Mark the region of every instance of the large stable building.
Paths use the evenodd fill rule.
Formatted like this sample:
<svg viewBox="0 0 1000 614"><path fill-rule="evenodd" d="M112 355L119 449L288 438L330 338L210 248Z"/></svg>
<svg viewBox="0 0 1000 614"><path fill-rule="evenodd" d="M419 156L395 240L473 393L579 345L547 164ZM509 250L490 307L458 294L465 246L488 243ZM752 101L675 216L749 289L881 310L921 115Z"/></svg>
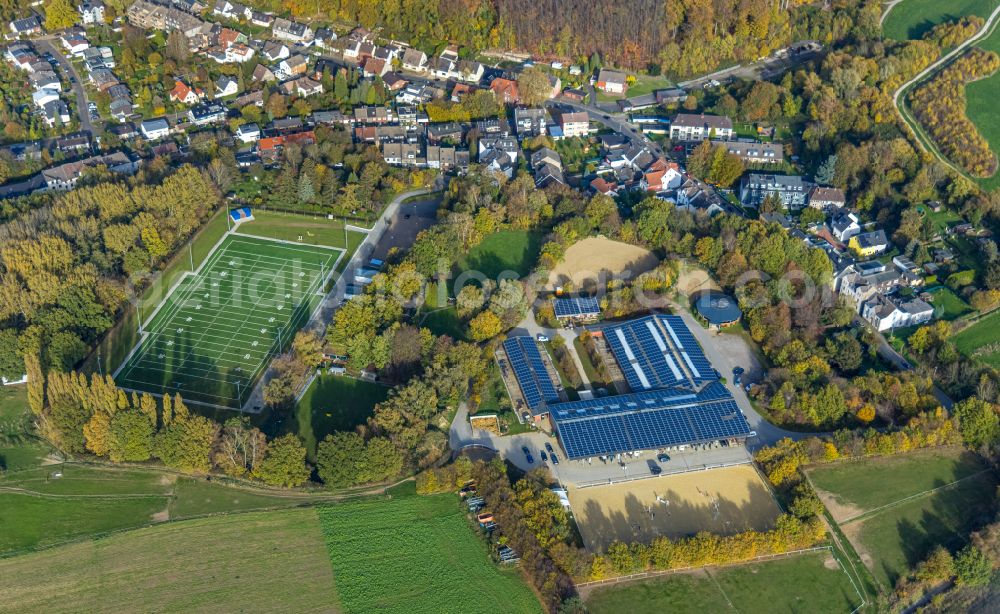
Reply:
<svg viewBox="0 0 1000 614"><path fill-rule="evenodd" d="M536 418L547 413L568 458L579 459L648 450L658 450L723 441L739 444L754 434L732 395L681 318L670 315L653 315L591 330L591 334L603 339L629 390L623 394L576 401L561 402L535 342L531 337L514 337L505 341L504 346L525 401Z"/></svg>

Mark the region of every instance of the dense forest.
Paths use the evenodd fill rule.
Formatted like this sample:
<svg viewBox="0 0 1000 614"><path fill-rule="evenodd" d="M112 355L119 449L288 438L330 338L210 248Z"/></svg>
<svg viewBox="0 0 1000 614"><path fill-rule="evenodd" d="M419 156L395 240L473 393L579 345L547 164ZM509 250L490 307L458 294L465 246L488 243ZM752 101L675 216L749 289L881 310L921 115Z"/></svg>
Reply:
<svg viewBox="0 0 1000 614"><path fill-rule="evenodd" d="M867 0L842 0L813 4L799 0L608 0L601 2L565 2L556 0L324 0L257 0L256 5L302 17L337 18L371 27L382 26L384 35L397 37L430 50L448 41L472 50L495 48L522 50L543 56L578 59L597 54L611 65L632 69L651 69L681 75L709 70L724 62L751 61L797 40L816 39L826 43L847 38L856 32L869 36L878 31L878 2Z"/></svg>

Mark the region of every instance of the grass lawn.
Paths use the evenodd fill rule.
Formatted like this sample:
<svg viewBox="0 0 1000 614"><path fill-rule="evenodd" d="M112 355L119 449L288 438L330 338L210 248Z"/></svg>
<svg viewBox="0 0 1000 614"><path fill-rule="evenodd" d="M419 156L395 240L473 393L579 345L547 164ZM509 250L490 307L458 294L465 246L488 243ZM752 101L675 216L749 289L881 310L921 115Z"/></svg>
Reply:
<svg viewBox="0 0 1000 614"><path fill-rule="evenodd" d="M130 612L215 612L222 603L226 611L338 611L334 582L315 508L200 519L142 529L0 561L0 610L15 606L17 611L58 612L85 611Z"/></svg>
<svg viewBox="0 0 1000 614"><path fill-rule="evenodd" d="M255 209L253 212L254 220L241 223L236 233L295 242L305 244L341 248L348 247L348 254L352 254L367 235L356 231L347 231L345 240L344 223L342 219L329 220L321 214L301 214Z"/></svg>
<svg viewBox="0 0 1000 614"><path fill-rule="evenodd" d="M454 307L448 307L425 312L419 326L429 328L434 335L448 335L457 340L464 340L466 337L466 325L458 316Z"/></svg>
<svg viewBox="0 0 1000 614"><path fill-rule="evenodd" d="M972 307L949 288L945 286L941 286L931 291L931 295L932 299L931 303L935 310L935 314L936 318L950 321L973 311Z"/></svg>
<svg viewBox="0 0 1000 614"><path fill-rule="evenodd" d="M657 76L638 74L636 77L636 81L633 85L629 86L626 95L630 98L652 93L657 90L670 88L674 86L672 81L664 76Z"/></svg>
<svg viewBox="0 0 1000 614"><path fill-rule="evenodd" d="M48 451L48 447L31 436L31 413L27 406L27 387L23 385L12 385L10 386L0 386L0 473L7 471L14 471L37 466Z"/></svg>
<svg viewBox="0 0 1000 614"><path fill-rule="evenodd" d="M304 440L310 461L315 461L316 446L325 436L335 431L353 431L357 425L365 423L369 417L373 415L374 406L386 398L390 389L382 385L348 377L325 374L316 378L297 405L295 411L297 434Z"/></svg>
<svg viewBox="0 0 1000 614"><path fill-rule="evenodd" d="M516 612L542 612L540 605L515 568L500 568L490 560L486 545L473 531L453 494L430 496L397 496L390 500L357 501L319 509L321 525L325 534L341 604L346 612L417 613Z"/></svg>
<svg viewBox="0 0 1000 614"><path fill-rule="evenodd" d="M977 456L960 449L947 449L918 452L879 459L820 466L809 470L809 476L843 531L879 583L888 589L939 544L956 550L970 530L993 518L992 505L998 481Z"/></svg>
<svg viewBox="0 0 1000 614"><path fill-rule="evenodd" d="M781 613L786 612L850 612L860 604L861 600L847 575L826 552L705 571L692 574L684 574L596 589L587 597L586 604L592 614L627 612L663 612L692 613L733 611Z"/></svg>
<svg viewBox="0 0 1000 614"><path fill-rule="evenodd" d="M985 469L981 459L977 455L958 449L941 449L924 451L875 459L819 465L809 470L809 477L814 486L835 496L839 501L864 510L869 510L901 499L963 478ZM892 476L891 480L886 479L887 475Z"/></svg>
<svg viewBox="0 0 1000 614"><path fill-rule="evenodd" d="M984 317L951 338L958 350L967 356L975 357L996 368L1000 368L1000 309Z"/></svg>
<svg viewBox="0 0 1000 614"><path fill-rule="evenodd" d="M170 520L214 513L297 506L325 497L272 494L267 491L232 487L217 481L210 482L191 477L179 477L154 470L64 464L39 467L9 473L0 483L0 554L32 550L107 532L140 527ZM62 478L53 477L56 472L62 472Z"/></svg>
<svg viewBox="0 0 1000 614"><path fill-rule="evenodd" d="M536 262L541 248L542 236L538 233L511 230L497 232L487 236L483 241L469 251L456 265L456 275L468 271L478 271L490 279L495 280L505 271L513 271L522 276L527 275Z"/></svg>
<svg viewBox="0 0 1000 614"><path fill-rule="evenodd" d="M883 24L883 31L886 37L900 41L920 38L936 25L946 21L952 21L966 15L978 15L985 19L996 5L996 0L949 0L945 2L938 0L905 0L893 8Z"/></svg>

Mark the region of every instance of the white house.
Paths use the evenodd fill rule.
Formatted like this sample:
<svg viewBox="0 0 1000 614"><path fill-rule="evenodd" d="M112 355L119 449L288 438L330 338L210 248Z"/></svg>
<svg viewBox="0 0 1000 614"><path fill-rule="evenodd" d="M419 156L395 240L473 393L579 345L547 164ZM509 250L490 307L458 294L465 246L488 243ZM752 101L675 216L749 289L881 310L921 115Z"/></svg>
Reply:
<svg viewBox="0 0 1000 614"><path fill-rule="evenodd" d="M587 112L570 112L568 113L562 113L560 117L560 123L564 137L586 136L589 132L589 117Z"/></svg>
<svg viewBox="0 0 1000 614"><path fill-rule="evenodd" d="M85 51L90 47L89 43L85 37L76 33L66 33L60 39L63 46L71 56L82 56Z"/></svg>
<svg viewBox="0 0 1000 614"><path fill-rule="evenodd" d="M236 131L236 137L240 139L243 143L251 143L259 140L261 133L259 126L255 123L247 123L239 126Z"/></svg>
<svg viewBox="0 0 1000 614"><path fill-rule="evenodd" d="M733 125L730 117L702 114L678 114L671 123L670 132L670 139L677 141L700 141L709 138L713 139L730 140L733 135Z"/></svg>
<svg viewBox="0 0 1000 614"><path fill-rule="evenodd" d="M40 19L36 14L32 16L14 20L9 23L9 27L10 33L7 38L16 38L20 36L27 36L42 33L42 24Z"/></svg>
<svg viewBox="0 0 1000 614"><path fill-rule="evenodd" d="M401 65L404 70L415 72L422 72L426 71L428 58L426 54L419 50L410 48L406 50L403 54L401 61Z"/></svg>
<svg viewBox="0 0 1000 614"><path fill-rule="evenodd" d="M312 40L314 34L312 29L305 25L282 18L275 18L272 24L272 33L275 38L295 42L302 42Z"/></svg>
<svg viewBox="0 0 1000 614"><path fill-rule="evenodd" d="M105 23L105 5L99 0L84 0L78 7L81 23L85 25L100 24Z"/></svg>
<svg viewBox="0 0 1000 614"><path fill-rule="evenodd" d="M904 299L900 297L877 294L863 304L860 314L875 327L879 332L895 328L913 326L929 322L933 317L933 307L927 303L917 298Z"/></svg>
<svg viewBox="0 0 1000 614"><path fill-rule="evenodd" d="M255 49L243 44L237 44L227 48L225 51L225 60L229 63L243 63L252 59L255 53Z"/></svg>
<svg viewBox="0 0 1000 614"><path fill-rule="evenodd" d="M236 79L229 76L223 75L216 82L216 98L221 98L238 94L239 89Z"/></svg>
<svg viewBox="0 0 1000 614"><path fill-rule="evenodd" d="M842 242L846 242L852 237L861 233L861 227L859 223L859 219L856 214L849 212L831 219L829 223L831 234Z"/></svg>
<svg viewBox="0 0 1000 614"><path fill-rule="evenodd" d="M168 136L170 131L168 121L164 118L156 118L142 121L140 127L140 131L147 140L156 140Z"/></svg>
<svg viewBox="0 0 1000 614"><path fill-rule="evenodd" d="M261 52L264 58L269 62L275 62L289 57L290 51L288 47L281 43L269 41L264 46Z"/></svg>
<svg viewBox="0 0 1000 614"><path fill-rule="evenodd" d="M57 101L60 99L60 93L58 89L46 88L42 88L32 93L32 100L34 105L40 109L50 102Z"/></svg>
<svg viewBox="0 0 1000 614"><path fill-rule="evenodd" d="M627 88L627 75L624 73L601 68L595 84L595 87L604 91L610 94L624 94Z"/></svg>

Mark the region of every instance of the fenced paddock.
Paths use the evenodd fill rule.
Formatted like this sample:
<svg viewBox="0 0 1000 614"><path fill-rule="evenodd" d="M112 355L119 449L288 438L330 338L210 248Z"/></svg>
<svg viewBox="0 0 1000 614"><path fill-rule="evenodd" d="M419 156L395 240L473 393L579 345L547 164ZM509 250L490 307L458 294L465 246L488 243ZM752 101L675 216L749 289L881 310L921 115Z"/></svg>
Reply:
<svg viewBox="0 0 1000 614"><path fill-rule="evenodd" d="M750 464L733 466L586 488L570 488L568 492L574 515L588 549L602 551L614 541L640 541L647 544L660 535L676 538L704 531L726 535L751 529L764 530L772 528L780 510L770 491Z"/></svg>
<svg viewBox="0 0 1000 614"><path fill-rule="evenodd" d="M322 299L323 288L345 250L310 246L229 234L198 270L182 279L148 320L140 341L116 374L116 380L123 388L160 394L180 393L187 401L236 409L241 408L273 356L289 345L296 331L303 326Z"/></svg>

